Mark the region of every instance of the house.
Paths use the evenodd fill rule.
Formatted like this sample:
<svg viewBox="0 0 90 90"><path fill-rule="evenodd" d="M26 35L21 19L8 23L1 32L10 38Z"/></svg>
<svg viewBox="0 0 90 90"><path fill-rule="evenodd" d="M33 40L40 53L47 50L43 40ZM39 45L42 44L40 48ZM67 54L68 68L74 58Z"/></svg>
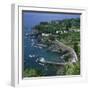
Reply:
<svg viewBox="0 0 90 90"><path fill-rule="evenodd" d="M51 34L42 33L42 36L49 36Z"/></svg>

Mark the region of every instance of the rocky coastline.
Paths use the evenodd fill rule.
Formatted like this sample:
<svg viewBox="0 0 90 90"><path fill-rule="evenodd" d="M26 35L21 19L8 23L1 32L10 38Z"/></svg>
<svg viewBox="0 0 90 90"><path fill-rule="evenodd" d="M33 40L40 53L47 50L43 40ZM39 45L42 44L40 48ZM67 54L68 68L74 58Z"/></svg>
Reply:
<svg viewBox="0 0 90 90"><path fill-rule="evenodd" d="M48 46L43 44L40 44L40 46L48 48L49 51L53 52L60 53L61 57L60 55L60 59L64 59L66 61L62 63L61 64L58 60L58 62L50 61L46 61L43 59L42 61L40 58L39 62L45 64L49 64L62 65L66 65L68 63L76 63L78 60L76 53L73 48L70 47L57 40L55 40L51 42L53 43Z"/></svg>

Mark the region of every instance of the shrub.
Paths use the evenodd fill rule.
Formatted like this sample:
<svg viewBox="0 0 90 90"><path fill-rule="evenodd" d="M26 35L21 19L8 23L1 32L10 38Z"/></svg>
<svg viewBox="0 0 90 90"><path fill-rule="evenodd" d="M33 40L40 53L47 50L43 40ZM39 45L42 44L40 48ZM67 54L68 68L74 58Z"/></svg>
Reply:
<svg viewBox="0 0 90 90"><path fill-rule="evenodd" d="M78 60L78 62L74 64L70 63L69 62L66 66L65 64L64 70L64 74L67 75L79 75L80 73L80 62Z"/></svg>
<svg viewBox="0 0 90 90"><path fill-rule="evenodd" d="M34 69L35 68L28 69L28 68L24 70L24 77L34 77L42 75L41 74L40 70Z"/></svg>

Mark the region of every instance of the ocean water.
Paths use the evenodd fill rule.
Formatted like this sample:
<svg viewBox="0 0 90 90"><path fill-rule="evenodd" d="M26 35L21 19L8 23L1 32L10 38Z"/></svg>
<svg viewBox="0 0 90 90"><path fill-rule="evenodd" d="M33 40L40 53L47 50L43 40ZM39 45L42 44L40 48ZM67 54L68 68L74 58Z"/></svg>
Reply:
<svg viewBox="0 0 90 90"><path fill-rule="evenodd" d="M24 69L29 68L34 68L40 70L42 70L40 71L44 73L42 74L47 76L51 75L49 76L55 75L56 70L53 66L49 66L49 67L46 65L40 64L42 63L37 62L38 59L43 58L47 61L51 61L58 62L59 61L60 63L60 54L54 52L48 51L48 49L44 47L44 48L40 46L38 46L39 43L36 36L35 35L31 36L30 33L31 35L31 30L29 31L23 30L25 31L24 34ZM61 61L62 63L62 60Z"/></svg>

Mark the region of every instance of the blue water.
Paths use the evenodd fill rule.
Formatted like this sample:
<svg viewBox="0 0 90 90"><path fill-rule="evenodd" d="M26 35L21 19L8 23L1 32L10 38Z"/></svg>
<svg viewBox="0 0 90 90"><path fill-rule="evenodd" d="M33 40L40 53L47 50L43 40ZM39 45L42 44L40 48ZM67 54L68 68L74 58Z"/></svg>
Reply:
<svg viewBox="0 0 90 90"><path fill-rule="evenodd" d="M60 63L60 54L58 53L53 52L48 50L48 48L38 46L38 44L40 44L38 41L36 36L32 36L31 37L30 32L26 31L24 34L24 69L29 68L34 68L42 71L44 73L42 74L49 75L54 75L55 74L55 70L53 66L51 69L50 65L48 69L47 66L48 65L43 65L37 62L37 59L40 59L42 56L45 60L49 61L53 61L58 62L59 61ZM61 61L62 63L62 60Z"/></svg>

